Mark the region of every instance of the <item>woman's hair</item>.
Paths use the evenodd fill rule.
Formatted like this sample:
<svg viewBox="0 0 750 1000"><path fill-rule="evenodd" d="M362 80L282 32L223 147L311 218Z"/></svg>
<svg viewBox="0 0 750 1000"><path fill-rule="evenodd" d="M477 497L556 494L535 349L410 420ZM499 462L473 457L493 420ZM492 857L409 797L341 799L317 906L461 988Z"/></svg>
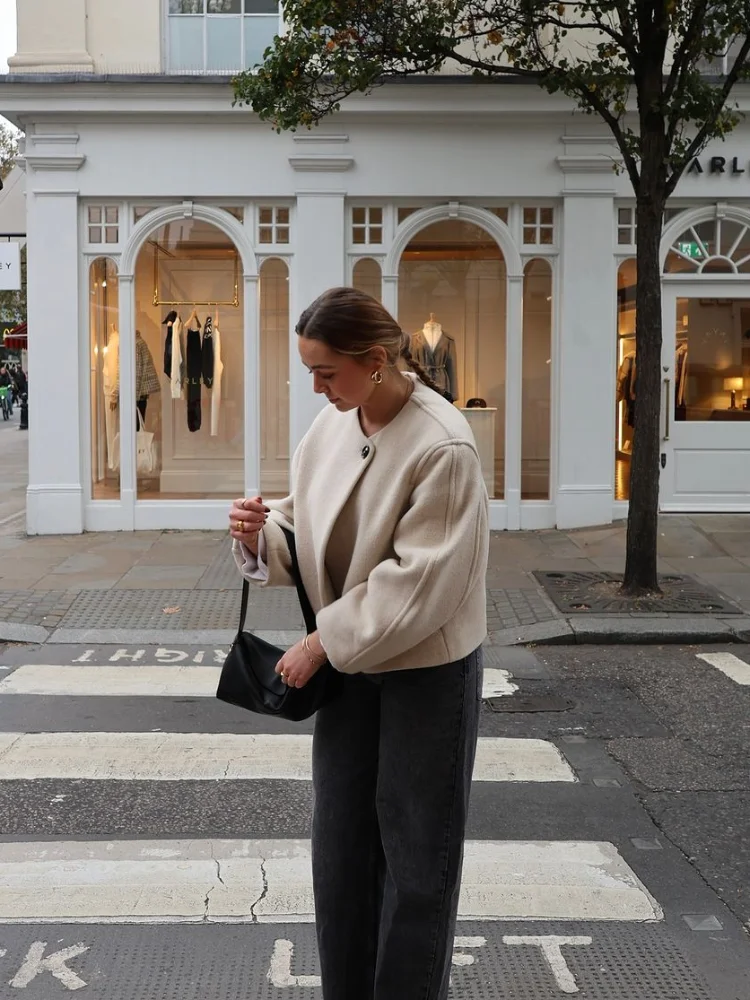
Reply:
<svg viewBox="0 0 750 1000"><path fill-rule="evenodd" d="M365 357L376 347L381 346L386 352L389 367L397 367L400 360L413 371L424 384L438 392L440 389L411 355L409 335L404 332L382 304L369 295L353 288L341 287L328 290L318 297L302 314L296 326L296 332L301 337L322 342L337 353L354 357Z"/></svg>

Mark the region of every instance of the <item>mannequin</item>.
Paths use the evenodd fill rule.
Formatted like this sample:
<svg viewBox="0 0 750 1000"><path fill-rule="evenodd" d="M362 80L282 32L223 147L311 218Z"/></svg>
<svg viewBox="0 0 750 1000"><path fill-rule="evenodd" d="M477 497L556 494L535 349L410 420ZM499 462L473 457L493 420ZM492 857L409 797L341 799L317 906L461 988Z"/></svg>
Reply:
<svg viewBox="0 0 750 1000"><path fill-rule="evenodd" d="M429 320L423 325L423 332L430 347L434 351L443 333L442 326L436 320L435 313L429 313Z"/></svg>
<svg viewBox="0 0 750 1000"><path fill-rule="evenodd" d="M410 347L412 356L422 367L443 393L449 393L452 402L459 396L457 372L457 354L455 342L444 330L433 313L429 313L429 318L421 330L412 335Z"/></svg>
<svg viewBox="0 0 750 1000"><path fill-rule="evenodd" d="M110 470L115 470L117 466L114 451L114 439L118 429L117 407L118 402L119 366L119 335L116 326L112 323L103 355L103 390L105 398L105 406L104 410L107 453L107 465Z"/></svg>

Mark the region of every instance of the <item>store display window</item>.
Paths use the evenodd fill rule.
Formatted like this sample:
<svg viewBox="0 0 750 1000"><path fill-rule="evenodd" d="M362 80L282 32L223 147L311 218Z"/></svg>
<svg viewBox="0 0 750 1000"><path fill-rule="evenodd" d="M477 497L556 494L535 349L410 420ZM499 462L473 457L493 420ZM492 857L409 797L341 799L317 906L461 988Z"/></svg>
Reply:
<svg viewBox="0 0 750 1000"><path fill-rule="evenodd" d="M89 266L89 322L91 421L91 472L92 498L97 500L120 499L119 450L119 289L117 265L111 258L102 257L94 260Z"/></svg>
<svg viewBox="0 0 750 1000"><path fill-rule="evenodd" d="M524 270L523 300L522 419L522 500L549 500L550 494L552 314L552 270L549 262L543 259L534 259L527 263Z"/></svg>
<svg viewBox="0 0 750 1000"><path fill-rule="evenodd" d="M678 298L676 304L675 327L674 417L676 422L750 421L750 299L723 295L719 298Z"/></svg>
<svg viewBox="0 0 750 1000"><path fill-rule="evenodd" d="M162 226L149 237L138 255L135 276L135 333L134 338L135 396L123 413L132 415L136 429L137 496L139 500L235 498L244 490L244 373L242 268L237 248L222 230L204 221L186 217Z"/></svg>
<svg viewBox="0 0 750 1000"><path fill-rule="evenodd" d="M486 231L472 223L456 220L446 220L429 225L414 236L402 255L399 272L398 318L403 329L411 335L411 352L443 392L449 393L456 405L462 408L474 433L490 498L504 497L505 457L506 328L507 277L505 260L498 245Z"/></svg>
<svg viewBox="0 0 750 1000"><path fill-rule="evenodd" d="M636 291L636 259L626 259L618 267L617 306L616 399L615 457L615 500L629 500L629 489L635 409L635 383L636 319L635 301Z"/></svg>
<svg viewBox="0 0 750 1000"><path fill-rule="evenodd" d="M260 269L260 423L261 445L261 487L264 498L283 497L289 493L290 428L289 423L289 356L290 334L289 269L285 260L274 258L264 261Z"/></svg>

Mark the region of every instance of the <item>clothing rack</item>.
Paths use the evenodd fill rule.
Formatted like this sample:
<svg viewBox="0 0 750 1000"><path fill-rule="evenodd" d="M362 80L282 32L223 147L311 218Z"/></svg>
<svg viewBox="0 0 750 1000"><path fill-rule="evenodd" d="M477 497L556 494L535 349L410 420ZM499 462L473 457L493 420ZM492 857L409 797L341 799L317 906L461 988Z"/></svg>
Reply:
<svg viewBox="0 0 750 1000"><path fill-rule="evenodd" d="M237 308L239 307L239 297L238 284L234 285L234 298L231 300L219 300L201 301L192 299L186 300L164 300L159 297L157 287L154 290L153 306L205 306L210 307L227 306Z"/></svg>

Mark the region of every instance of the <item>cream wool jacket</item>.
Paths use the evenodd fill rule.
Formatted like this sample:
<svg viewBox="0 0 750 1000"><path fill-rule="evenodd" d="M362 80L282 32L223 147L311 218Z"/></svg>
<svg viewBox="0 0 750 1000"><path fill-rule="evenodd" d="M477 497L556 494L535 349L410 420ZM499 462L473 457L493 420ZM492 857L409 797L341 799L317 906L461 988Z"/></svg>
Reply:
<svg viewBox="0 0 750 1000"><path fill-rule="evenodd" d="M289 555L281 525L295 532L301 576L316 617L320 638L334 667L345 673L373 672L442 665L465 657L479 647L487 634L485 581L489 547L488 500L472 432L462 413L411 375L416 384L412 395L395 419L370 440L363 433L356 410L342 414L330 405L319 415L295 453L292 466L292 495L283 500L266 502L271 511L264 530L266 574L259 582L258 562L235 540L234 555L242 574L263 586L293 586ZM338 599L326 570L328 543L337 521L350 503L357 517L350 560L336 575L346 581Z"/></svg>

